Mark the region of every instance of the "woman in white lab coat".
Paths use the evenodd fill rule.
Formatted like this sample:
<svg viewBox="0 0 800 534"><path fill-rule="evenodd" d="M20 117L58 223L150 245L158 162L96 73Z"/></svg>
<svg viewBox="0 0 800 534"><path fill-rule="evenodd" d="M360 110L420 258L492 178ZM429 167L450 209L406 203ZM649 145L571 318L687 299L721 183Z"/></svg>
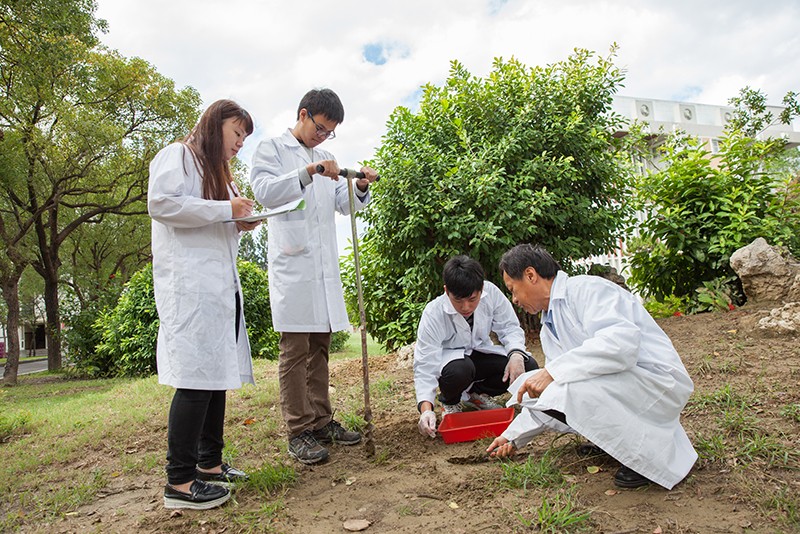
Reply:
<svg viewBox="0 0 800 534"><path fill-rule="evenodd" d="M670 490L688 474L698 456L680 422L680 414L693 390L693 384L670 340L635 297L614 283L596 276L567 276L544 248L520 245L503 255L500 265L506 285L512 293L514 302L531 314L542 313L541 343L546 359L544 369L524 374L510 388L513 402L520 402L524 409L511 425L488 449L493 455L504 456L527 443L546 428L580 433L622 464L613 479L618 487L633 488L654 482Z"/></svg>
<svg viewBox="0 0 800 534"><path fill-rule="evenodd" d="M241 148L244 140L253 130L253 121L246 111L230 100L220 100L210 106L187 137L162 149L151 162L148 195L148 210L152 219L152 244L155 299L160 321L157 346L157 362L159 382L176 388L169 413L167 483L164 493L164 507L202 509L217 507L230 498L230 491L222 485L246 479L243 472L222 463L223 435L226 390L238 388L244 383L254 383L250 348L245 327L239 278L236 266L239 232L253 229L258 223L230 222L232 218L246 217L251 214L253 201L240 196L233 181L228 162Z"/></svg>

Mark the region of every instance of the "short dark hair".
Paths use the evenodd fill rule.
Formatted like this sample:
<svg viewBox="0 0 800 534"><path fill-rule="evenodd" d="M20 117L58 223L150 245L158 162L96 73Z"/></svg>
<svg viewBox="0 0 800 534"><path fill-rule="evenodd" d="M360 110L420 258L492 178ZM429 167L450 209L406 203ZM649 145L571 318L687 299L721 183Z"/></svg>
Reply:
<svg viewBox="0 0 800 534"><path fill-rule="evenodd" d="M325 88L321 89L313 89L307 92L302 98L297 109L297 117L298 121L300 110L305 108L307 112L313 115L321 115L337 124L341 124L344 119L344 108L337 94L330 89Z"/></svg>
<svg viewBox="0 0 800 534"><path fill-rule="evenodd" d="M502 257L499 263L499 270L513 279L520 279L525 271L528 267L533 267L539 276L548 280L554 279L560 268L559 264L542 245L520 244L506 252Z"/></svg>
<svg viewBox="0 0 800 534"><path fill-rule="evenodd" d="M470 296L474 293L483 289L485 274L483 269L479 262L464 255L458 255L448 260L443 269L443 279L448 292L456 298L465 298Z"/></svg>

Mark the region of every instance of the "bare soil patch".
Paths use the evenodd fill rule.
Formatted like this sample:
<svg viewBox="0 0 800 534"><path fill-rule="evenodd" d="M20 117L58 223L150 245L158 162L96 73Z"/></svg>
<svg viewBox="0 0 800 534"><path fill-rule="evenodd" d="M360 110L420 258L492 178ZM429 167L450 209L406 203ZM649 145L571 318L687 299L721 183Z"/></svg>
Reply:
<svg viewBox="0 0 800 534"><path fill-rule="evenodd" d="M114 478L94 502L48 525L27 523L22 531L73 532L344 532L343 523L351 519L369 520L368 533L432 533L529 532L519 517L531 519L545 496L550 500L561 490L554 488L507 489L499 483L503 472L498 462L485 460L487 440L449 445L418 435L411 368L400 367L394 355L371 357L370 378L386 387L373 393L375 456L368 457L363 446L332 448L330 462L312 467L297 465L298 482L279 497L284 506L274 515L264 509L270 502L246 489L237 490L234 501L215 511L172 513L161 506L162 484L161 467L137 476L124 475ZM581 506L592 511L590 532L617 533L765 533L798 531L800 476L797 455L780 460L744 447L752 435L770 440L772 450L798 452L800 424L781 413L787 405L800 403L800 353L796 337L763 337L754 328L761 311L755 308L687 317L674 317L659 321L679 351L695 383L695 394L682 420L696 446L717 437L722 445L713 458L700 459L686 480L671 491L655 486L634 490L618 490L611 481L618 464L611 459L577 457L573 438L546 433L522 451L519 462L553 448L560 452L559 464ZM359 359L332 363L332 384L338 404L347 391L358 394L362 376ZM162 451L166 432L162 422L153 422L138 442L124 445L133 454ZM720 405L702 401L726 395L745 401L748 420L738 429ZM284 450L239 450L240 464L256 466L263 462L288 461ZM64 469L95 467L119 461L101 447L88 453L84 465L68 466ZM263 407L265 417L279 417L273 407ZM595 474L586 470L593 464L601 469Z"/></svg>

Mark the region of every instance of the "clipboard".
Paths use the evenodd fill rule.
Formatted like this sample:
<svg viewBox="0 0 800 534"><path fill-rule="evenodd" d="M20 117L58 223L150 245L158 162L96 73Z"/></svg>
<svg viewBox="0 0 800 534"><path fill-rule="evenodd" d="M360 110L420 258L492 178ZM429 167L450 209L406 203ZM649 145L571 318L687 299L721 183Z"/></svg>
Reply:
<svg viewBox="0 0 800 534"><path fill-rule="evenodd" d="M227 219L225 222L251 222L260 221L273 216L297 210L304 210L306 206L305 200L301 198L296 200L275 208L267 210L261 213L253 214L247 217Z"/></svg>

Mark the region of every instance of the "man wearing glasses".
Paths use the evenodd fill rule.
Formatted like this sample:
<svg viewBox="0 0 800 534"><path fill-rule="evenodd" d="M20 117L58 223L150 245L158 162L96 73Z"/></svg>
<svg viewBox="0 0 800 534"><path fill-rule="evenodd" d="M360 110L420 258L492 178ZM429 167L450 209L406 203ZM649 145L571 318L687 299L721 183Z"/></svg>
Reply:
<svg viewBox="0 0 800 534"><path fill-rule="evenodd" d="M339 167L333 155L318 147L326 140L335 138L335 128L344 120L344 108L338 96L330 89L310 90L299 102L295 126L279 137L260 142L253 159L250 181L254 196L265 208L275 208L301 198L305 200L306 209L281 214L268 218L268 265L270 298L274 330L280 333L279 377L281 412L288 429L289 454L302 463L312 464L326 460L329 452L324 444L354 445L360 442L361 434L346 430L333 419L328 389L329 381L328 358L332 332L350 328L340 277L334 216L337 211L346 215L350 213L347 180L338 177ZM356 210L362 209L370 200L369 184L377 179L377 174L372 168L362 167L365 178L354 181Z"/></svg>

